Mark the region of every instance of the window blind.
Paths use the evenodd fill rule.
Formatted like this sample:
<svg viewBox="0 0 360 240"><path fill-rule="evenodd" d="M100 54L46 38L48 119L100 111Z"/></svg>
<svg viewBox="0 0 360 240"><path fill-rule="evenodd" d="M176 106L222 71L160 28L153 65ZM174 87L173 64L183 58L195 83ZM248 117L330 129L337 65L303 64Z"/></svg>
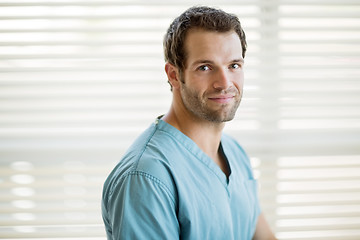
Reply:
<svg viewBox="0 0 360 240"><path fill-rule="evenodd" d="M107 175L133 140L159 115L167 112L171 101L171 95L163 69L162 38L170 22L188 7L200 3L193 1L98 1L63 1L27 0L0 1L0 239L106 239L101 217L100 206L102 184ZM263 210L278 239L360 239L360 22L360 2L353 0L298 0L219 1L212 0L204 3L238 15L246 32L249 47L246 58L244 97L235 119L224 130L239 140L250 156L260 187L260 197Z"/></svg>

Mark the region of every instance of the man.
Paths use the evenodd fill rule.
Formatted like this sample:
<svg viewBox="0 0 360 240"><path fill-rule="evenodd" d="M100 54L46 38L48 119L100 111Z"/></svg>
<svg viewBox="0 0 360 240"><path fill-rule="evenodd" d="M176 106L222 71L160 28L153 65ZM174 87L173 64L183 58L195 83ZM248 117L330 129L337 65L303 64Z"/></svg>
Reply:
<svg viewBox="0 0 360 240"><path fill-rule="evenodd" d="M164 37L165 69L171 87L173 98L172 104L168 113L158 118L133 144L105 182L103 193L102 211L108 239L193 239L197 240L212 239L236 240L259 239L275 239L260 210L255 181L253 177L248 157L236 141L222 133L226 121L232 120L241 101L244 77L243 67L246 48L245 35L236 17L222 11L206 7L195 7L189 9L173 21Z"/></svg>

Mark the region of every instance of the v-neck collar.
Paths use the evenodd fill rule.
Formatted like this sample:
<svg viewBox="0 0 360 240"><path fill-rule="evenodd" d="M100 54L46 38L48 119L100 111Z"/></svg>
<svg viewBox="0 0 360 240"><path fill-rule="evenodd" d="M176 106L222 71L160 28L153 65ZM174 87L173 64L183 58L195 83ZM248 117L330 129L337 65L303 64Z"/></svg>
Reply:
<svg viewBox="0 0 360 240"><path fill-rule="evenodd" d="M222 144L222 139L220 145L220 150L223 154L227 163L229 170L229 178L221 169L208 155L203 152L193 140L184 134L176 128L164 121L159 118L157 118L155 124L158 130L166 132L171 135L189 151L193 155L208 168L214 173L224 186L227 189L230 183L233 174L232 172L231 163L228 158L226 154Z"/></svg>

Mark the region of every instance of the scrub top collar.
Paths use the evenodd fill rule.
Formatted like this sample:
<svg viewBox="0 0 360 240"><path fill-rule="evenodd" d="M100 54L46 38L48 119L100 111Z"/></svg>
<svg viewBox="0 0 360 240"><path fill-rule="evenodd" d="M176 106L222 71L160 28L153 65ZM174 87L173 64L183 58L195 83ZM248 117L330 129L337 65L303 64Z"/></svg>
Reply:
<svg viewBox="0 0 360 240"><path fill-rule="evenodd" d="M166 132L170 134L186 148L191 153L199 160L209 168L219 179L224 186L224 187L228 188L232 178L233 172L232 174L231 162L228 158L226 154L226 147L224 150L223 143L222 139L220 143L219 150L222 152L227 164L229 171L229 177L227 177L217 164L206 154L201 150L195 142L176 128L161 119L165 115L161 115L156 119L155 124L158 130Z"/></svg>

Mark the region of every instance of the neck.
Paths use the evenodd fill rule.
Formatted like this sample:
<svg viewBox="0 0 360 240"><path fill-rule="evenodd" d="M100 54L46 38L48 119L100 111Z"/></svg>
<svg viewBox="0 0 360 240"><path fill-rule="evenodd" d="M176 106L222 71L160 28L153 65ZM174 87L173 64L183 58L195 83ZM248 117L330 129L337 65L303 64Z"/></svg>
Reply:
<svg viewBox="0 0 360 240"><path fill-rule="evenodd" d="M163 120L176 128L195 142L201 150L213 159L217 159L219 156L219 152L218 152L221 139L222 131L225 125L224 123L216 123L201 119L197 118L187 111L183 111L172 106L170 110L163 118Z"/></svg>

